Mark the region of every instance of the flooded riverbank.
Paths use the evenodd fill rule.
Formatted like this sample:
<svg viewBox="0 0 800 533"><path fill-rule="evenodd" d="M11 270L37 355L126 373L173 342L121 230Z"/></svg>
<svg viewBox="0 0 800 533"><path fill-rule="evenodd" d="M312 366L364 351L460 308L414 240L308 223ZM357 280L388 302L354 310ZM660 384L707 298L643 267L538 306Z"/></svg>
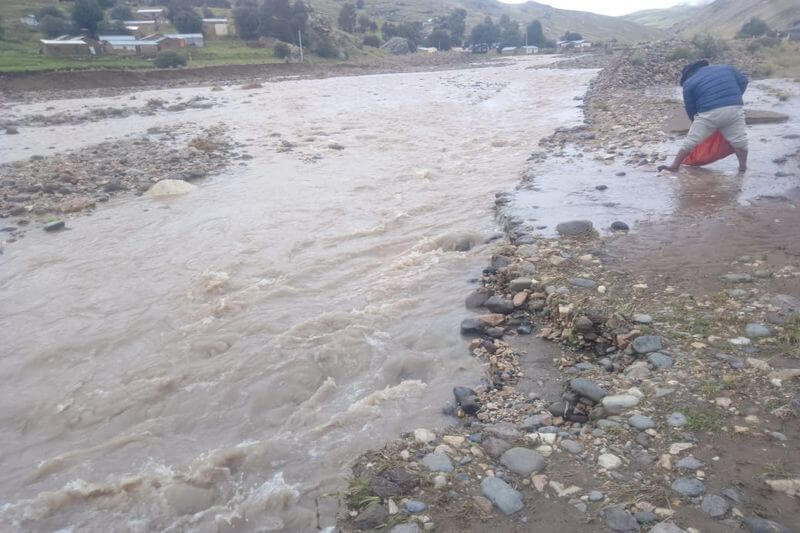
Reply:
<svg viewBox="0 0 800 533"><path fill-rule="evenodd" d="M113 138L137 138L149 128L168 129L178 120L206 126L222 123L247 158L187 196L165 201L145 197L116 199L91 216L68 219L69 231L53 234L34 232L5 249L0 277L5 306L0 326L5 354L1 450L2 520L20 530L48 530L72 526L89 530L309 530L317 526L316 496L341 486L349 459L407 428L439 423L453 384L478 382L479 364L465 355L457 325L463 317L463 296L486 262L484 241L496 231L490 194L514 187L533 144L557 127L573 126L582 119L573 99L582 94L594 71L526 70L537 57L499 68L282 82L247 91L233 87L139 92L138 101L160 98L171 104L207 94L220 101L214 107L26 129L0 146L3 162L52 153L48 146L74 150ZM11 110L19 115L118 105L126 95L106 99L51 101Z"/></svg>

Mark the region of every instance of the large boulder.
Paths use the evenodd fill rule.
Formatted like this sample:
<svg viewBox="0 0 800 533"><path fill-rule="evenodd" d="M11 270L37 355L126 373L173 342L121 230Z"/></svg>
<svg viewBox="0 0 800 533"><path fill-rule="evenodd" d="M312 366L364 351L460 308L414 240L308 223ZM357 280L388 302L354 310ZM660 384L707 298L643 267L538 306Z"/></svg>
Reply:
<svg viewBox="0 0 800 533"><path fill-rule="evenodd" d="M409 42L407 39L400 37L392 37L381 47L390 53L399 55L400 54L409 54L412 50Z"/></svg>

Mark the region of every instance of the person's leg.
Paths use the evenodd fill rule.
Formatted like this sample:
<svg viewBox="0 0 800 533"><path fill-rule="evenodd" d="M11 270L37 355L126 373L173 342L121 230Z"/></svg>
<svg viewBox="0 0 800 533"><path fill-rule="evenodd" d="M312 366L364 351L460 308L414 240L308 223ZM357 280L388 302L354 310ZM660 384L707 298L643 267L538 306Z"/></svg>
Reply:
<svg viewBox="0 0 800 533"><path fill-rule="evenodd" d="M746 118L743 106L738 106L734 108L726 109L730 114L730 119L720 128L720 132L728 141L734 149L739 163L739 171L743 172L747 169L748 147L748 139L746 129Z"/></svg>
<svg viewBox="0 0 800 533"><path fill-rule="evenodd" d="M664 168L673 172L677 172L683 161L689 156L696 146L702 142L715 132L717 127L709 117L709 113L700 113L695 116L688 133L679 151L671 165L659 168Z"/></svg>

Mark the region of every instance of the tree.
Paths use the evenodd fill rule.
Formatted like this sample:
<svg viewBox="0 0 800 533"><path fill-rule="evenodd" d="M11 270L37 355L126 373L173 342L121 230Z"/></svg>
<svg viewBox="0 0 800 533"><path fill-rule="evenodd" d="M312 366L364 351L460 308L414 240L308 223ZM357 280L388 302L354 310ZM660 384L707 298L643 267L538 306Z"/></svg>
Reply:
<svg viewBox="0 0 800 533"><path fill-rule="evenodd" d="M115 3L115 0L98 0L98 5L99 5L101 9L108 9L114 7Z"/></svg>
<svg viewBox="0 0 800 533"><path fill-rule="evenodd" d="M470 44L488 44L490 45L498 42L500 38L500 27L494 24L491 18L487 16L483 22L473 27L468 40Z"/></svg>
<svg viewBox="0 0 800 533"><path fill-rule="evenodd" d="M38 20L40 21L46 16L51 16L57 18L65 19L66 15L58 7L54 6L45 6L38 10L37 15Z"/></svg>
<svg viewBox="0 0 800 533"><path fill-rule="evenodd" d="M357 15L356 9L354 5L349 3L345 3L340 10L338 17L338 24L341 29L349 33L353 33L356 27Z"/></svg>
<svg viewBox="0 0 800 533"><path fill-rule="evenodd" d="M259 9L255 2L240 2L234 10L233 13L234 22L240 36L243 40L250 41L257 40L261 35L261 26L259 18Z"/></svg>
<svg viewBox="0 0 800 533"><path fill-rule="evenodd" d="M154 65L158 68L176 68L187 64L186 58L181 54L175 51L167 50L169 51L163 51L159 53L154 60Z"/></svg>
<svg viewBox="0 0 800 533"><path fill-rule="evenodd" d="M381 42L377 35L365 35L363 39L363 45L377 48L381 46Z"/></svg>
<svg viewBox="0 0 800 533"><path fill-rule="evenodd" d="M583 40L583 38L581 34L576 32L567 31L561 38L562 41L578 41Z"/></svg>
<svg viewBox="0 0 800 533"><path fill-rule="evenodd" d="M167 4L167 17L174 25L174 19L181 13L185 11L193 11L194 7L191 0L169 0Z"/></svg>
<svg viewBox="0 0 800 533"><path fill-rule="evenodd" d="M180 33L201 33L203 28L203 19L193 10L186 10L178 12L173 18L172 22Z"/></svg>
<svg viewBox="0 0 800 533"><path fill-rule="evenodd" d="M71 25L64 19L55 17L51 15L47 15L39 20L39 31L48 38L54 38L65 34L70 33Z"/></svg>
<svg viewBox="0 0 800 533"><path fill-rule="evenodd" d="M99 23L104 17L103 11L98 4L96 0L76 0L71 13L71 17L77 29L85 29L91 37L96 37Z"/></svg>
<svg viewBox="0 0 800 533"><path fill-rule="evenodd" d="M466 23L467 11L463 9L459 8L453 10L447 18L448 26L453 43L460 43L463 41L466 29Z"/></svg>
<svg viewBox="0 0 800 533"><path fill-rule="evenodd" d="M115 20L124 21L133 20L133 16L132 11L130 7L126 5L116 5L110 12L110 19Z"/></svg>
<svg viewBox="0 0 800 533"><path fill-rule="evenodd" d="M744 24L736 36L741 38L752 37L758 37L769 33L770 29L766 22L756 17L754 17Z"/></svg>
<svg viewBox="0 0 800 533"><path fill-rule="evenodd" d="M283 42L277 42L274 46L273 50L275 57L281 59L285 59L289 57L291 53L291 49L290 49L289 45Z"/></svg>
<svg viewBox="0 0 800 533"><path fill-rule="evenodd" d="M533 20L526 28L527 40L527 44L533 46L544 47L546 40L544 35L542 26L539 20Z"/></svg>
<svg viewBox="0 0 800 533"><path fill-rule="evenodd" d="M436 29L427 37L427 45L431 47L435 47L439 50L444 50L442 51L450 50L452 46L451 39L451 34L447 30L441 29Z"/></svg>
<svg viewBox="0 0 800 533"><path fill-rule="evenodd" d="M385 21L381 28L384 39L387 41L393 37L400 37L405 38L408 42L413 52L419 44L423 42L422 33L422 23L417 21L418 22L406 22L396 25Z"/></svg>
<svg viewBox="0 0 800 533"><path fill-rule="evenodd" d="M517 47L522 44L518 22L511 19L507 15L503 15L500 20L500 24L501 32L499 40L499 47Z"/></svg>
<svg viewBox="0 0 800 533"><path fill-rule="evenodd" d="M357 0L356 3L356 8L360 10L363 10L365 6L365 4L364 0Z"/></svg>

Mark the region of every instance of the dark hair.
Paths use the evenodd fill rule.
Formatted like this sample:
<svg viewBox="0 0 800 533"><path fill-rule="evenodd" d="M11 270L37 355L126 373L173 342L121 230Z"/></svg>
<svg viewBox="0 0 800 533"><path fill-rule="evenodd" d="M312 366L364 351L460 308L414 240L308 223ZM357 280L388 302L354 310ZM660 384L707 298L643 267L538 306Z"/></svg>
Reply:
<svg viewBox="0 0 800 533"><path fill-rule="evenodd" d="M681 86L693 75L700 69L709 65L709 62L706 60L701 60L687 65L683 68L680 80L680 84Z"/></svg>

